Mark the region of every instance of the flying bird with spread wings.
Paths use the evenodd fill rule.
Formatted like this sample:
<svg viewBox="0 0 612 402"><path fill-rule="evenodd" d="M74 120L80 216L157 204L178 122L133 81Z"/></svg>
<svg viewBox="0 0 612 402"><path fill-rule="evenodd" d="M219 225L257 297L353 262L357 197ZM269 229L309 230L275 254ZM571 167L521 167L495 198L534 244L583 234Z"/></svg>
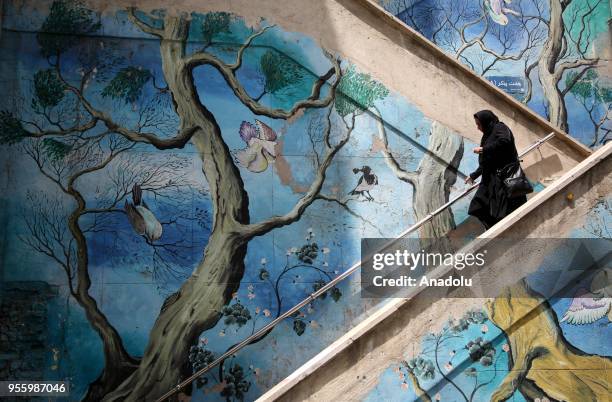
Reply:
<svg viewBox="0 0 612 402"><path fill-rule="evenodd" d="M565 322L574 325L581 325L590 324L607 316L609 322L612 322L612 288L610 280L612 277L612 269L607 268L594 276L591 282L590 290L583 287L577 291L568 309L563 316L560 322Z"/></svg>
<svg viewBox="0 0 612 402"><path fill-rule="evenodd" d="M520 13L506 7L505 7L503 3L511 4L511 0L485 0L485 8L491 17L493 21L500 25L507 25L509 21L507 15L508 14L520 17Z"/></svg>
<svg viewBox="0 0 612 402"><path fill-rule="evenodd" d="M252 172L258 173L265 171L268 167L269 163L273 163L276 157L276 152L275 148L277 139L277 134L272 128L255 118L255 125L243 120L239 130L239 134L243 141L247 144L246 148L236 151L234 155L237 163Z"/></svg>
<svg viewBox="0 0 612 402"><path fill-rule="evenodd" d="M149 244L159 239L162 234L162 225L152 212L142 198L142 190L139 184L134 184L132 190L133 203L129 203L126 199L124 207L127 214L128 220L136 233L144 237Z"/></svg>

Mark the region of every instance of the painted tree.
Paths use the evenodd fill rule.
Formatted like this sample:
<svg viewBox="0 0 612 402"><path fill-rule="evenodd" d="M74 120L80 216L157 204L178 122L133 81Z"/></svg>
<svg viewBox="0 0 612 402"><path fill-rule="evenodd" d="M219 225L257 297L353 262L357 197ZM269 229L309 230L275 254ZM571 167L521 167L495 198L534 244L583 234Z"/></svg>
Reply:
<svg viewBox="0 0 612 402"><path fill-rule="evenodd" d="M592 147L598 144L604 144L611 139L609 137L612 130L610 124L612 112L612 88L605 87L599 79L598 72L594 69L585 69L586 73L573 71L567 74L565 80L565 84L566 88L570 88L569 93L573 95L583 108L593 126L593 136L590 145Z"/></svg>
<svg viewBox="0 0 612 402"><path fill-rule="evenodd" d="M236 49L222 49L224 57L220 57L214 45L215 36L228 32L231 16L217 13L198 20L183 14L143 13L131 8L126 11L130 21L145 33L158 40L164 84L159 86L154 71L111 58L110 53L95 47L87 47L81 37L97 31L100 26L98 17L79 2L56 0L37 36L41 53L50 67L36 73L34 80L35 93L29 109L4 110L0 115L0 133L3 144L32 142L31 155L44 175L48 168L60 170L61 180L50 174L48 178L75 200L77 206L67 218L71 236L78 246L68 259L71 266L65 269L69 281L76 280L75 298L86 307L89 320L98 331L104 343L105 367L101 377L90 387L86 400L153 400L192 373L188 352L203 332L215 326L224 315L224 309L238 288L245 271L245 256L249 240L298 221L319 196L329 167L337 154L349 141L357 116L386 94L375 82L364 80L343 79L340 60L325 51L330 67L325 74L310 80L310 94L293 102L288 108L275 108L260 102L270 96L280 96L300 78L288 57L276 64L274 54L266 53L260 60L263 88L259 96L251 97L238 77L245 56L255 41L274 27L268 26L251 32ZM87 242L84 215L102 212L91 206L75 184L79 177L105 169L121 154L137 146L148 146L165 151L182 148L191 143L199 154L212 205L211 232L199 262L177 291L166 299L151 331L144 355L139 360L127 354L117 333L103 316L95 317L99 312L95 300L89 294ZM249 216L249 200L241 175L214 115L206 105L206 91L197 87L193 72L201 66L211 67L222 76L236 98L254 114L274 119L288 120L310 109L334 108L336 117L348 128L338 136L325 135L321 154L308 189L286 214L252 222ZM152 91L170 97L174 116L155 121L156 107L136 120L115 117L115 110L108 109L108 100L132 105L132 111L137 110L144 93ZM83 149L103 147L99 157L79 162L79 169L64 177L64 159L79 154L74 147L81 142L88 144ZM187 44L194 21L200 21L204 46L190 53ZM127 194L125 187L117 186L118 196L100 208L110 213ZM82 65L77 76L67 68L75 58ZM99 94L89 89L94 79L103 89ZM336 97L338 86L344 86L348 92L343 98ZM50 164L38 155L42 153L58 161ZM169 132L173 122L178 127L173 135ZM32 236L39 231L33 222ZM35 242L31 246L45 249Z"/></svg>
<svg viewBox="0 0 612 402"><path fill-rule="evenodd" d="M491 321L507 334L512 358L511 369L491 397L492 401L507 401L517 390L530 400L547 398L556 401L585 400L598 401L606 398L609 393L606 383L601 381L602 372L600 368L610 363L610 358L585 353L571 345L564 337L557 318L548 301L529 288L525 280L505 289L503 295L494 299L486 305ZM567 370L561 370L553 377L547 375L547 369L561 365Z"/></svg>
<svg viewBox="0 0 612 402"><path fill-rule="evenodd" d="M523 0L505 4L497 0L485 0L478 2L435 0L416 1L402 0L383 1L385 7L412 27L480 75L498 71L514 70L513 63L524 63L523 72L527 85L523 100L527 104L533 99L533 79L536 74L544 96L546 118L565 132L569 132L567 108L568 96L576 94L572 91L575 84L591 69L597 67L599 60L596 51L604 50L605 44L600 45L601 49L596 49L595 44L598 34L595 20L609 12L607 2L600 0L577 1L569 0ZM591 120L593 114L606 116L610 101L599 103L590 113L587 106L585 117ZM596 144L601 130L597 129L591 144ZM494 10L491 3L497 3L501 8L501 14ZM592 123L598 125L602 116Z"/></svg>
<svg viewBox="0 0 612 402"><path fill-rule="evenodd" d="M389 167L398 179L412 186L413 192L412 206L417 222L425 218L431 213L449 201L451 187L456 181L459 164L463 156L464 146L462 137L436 122L432 124L427 150L415 171L409 171L403 168L389 146L387 131L383 120L378 111L376 111L380 145L379 147ZM447 208L419 229L419 237L427 242L435 240L436 250L440 252L451 252L452 248L446 237L449 232L456 227L455 220L451 209ZM423 244L424 248L430 244Z"/></svg>
<svg viewBox="0 0 612 402"><path fill-rule="evenodd" d="M526 67L526 76L537 64L538 70L538 76L548 105L547 109L549 120L565 132L569 132L569 127L565 97L582 75L598 63L599 59L592 56L591 50L594 38L594 33L588 20L590 16L601 6L606 6L602 0L575 2L571 0L550 0L549 5L549 17L548 21L541 19L548 25L548 37L543 45L537 61ZM581 70L573 79L566 83L565 88L560 88L560 84L564 78L565 74L576 69ZM543 18L542 14L535 18Z"/></svg>

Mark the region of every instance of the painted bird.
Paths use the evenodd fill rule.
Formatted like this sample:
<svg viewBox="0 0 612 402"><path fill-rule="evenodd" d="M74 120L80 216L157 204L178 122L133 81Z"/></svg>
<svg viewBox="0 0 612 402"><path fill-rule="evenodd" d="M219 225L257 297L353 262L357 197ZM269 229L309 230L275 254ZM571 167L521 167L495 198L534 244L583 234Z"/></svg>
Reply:
<svg viewBox="0 0 612 402"><path fill-rule="evenodd" d="M361 169L353 168L353 173L356 174L362 171L362 175L359 179L357 185L348 195L360 195L364 196L367 201L373 201L374 199L369 192L374 186L378 185L378 177L374 174L369 166L363 166Z"/></svg>
<svg viewBox="0 0 612 402"><path fill-rule="evenodd" d="M276 146L277 135L275 131L264 123L259 120L255 119L255 125L243 120L238 133L243 141L247 144L246 148L236 151L234 155L237 163L252 172L258 173L266 170L269 164L274 162L276 155L275 145Z"/></svg>
<svg viewBox="0 0 612 402"><path fill-rule="evenodd" d="M582 288L577 291L568 309L562 317L561 322L567 322L568 324L577 325L590 324L606 316L607 315L608 321L612 323L612 269L606 268L595 275L591 281L590 290Z"/></svg>
<svg viewBox="0 0 612 402"><path fill-rule="evenodd" d="M506 14L512 14L510 15L520 16L519 13L511 9L504 7L503 3L511 3L511 0L485 0L485 8L491 17L493 21L500 25L507 25L509 21Z"/></svg>
<svg viewBox="0 0 612 402"><path fill-rule="evenodd" d="M128 220L136 233L144 237L149 244L160 238L162 234L162 225L151 211L142 198L142 189L138 184L134 184L132 191L133 204L128 202L126 199L124 207L127 214Z"/></svg>

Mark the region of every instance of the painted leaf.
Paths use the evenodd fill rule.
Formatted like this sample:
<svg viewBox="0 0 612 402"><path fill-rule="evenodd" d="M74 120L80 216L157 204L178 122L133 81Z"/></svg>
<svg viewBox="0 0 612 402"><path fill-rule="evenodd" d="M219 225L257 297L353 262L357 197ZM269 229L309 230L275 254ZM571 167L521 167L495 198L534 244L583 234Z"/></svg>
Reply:
<svg viewBox="0 0 612 402"><path fill-rule="evenodd" d="M51 138L47 138L42 141L43 148L47 156L54 160L58 160L62 159L72 151L72 146L60 141Z"/></svg>
<svg viewBox="0 0 612 402"><path fill-rule="evenodd" d="M137 67L130 66L121 69L104 89L103 88L102 95L104 97L109 97L115 99L123 99L127 103L135 102L141 95L144 86L152 77L151 71Z"/></svg>
<svg viewBox="0 0 612 402"><path fill-rule="evenodd" d="M0 111L0 144L4 144L11 145L19 142L26 138L27 133L22 124L20 120L16 118L13 114L7 111Z"/></svg>
<svg viewBox="0 0 612 402"><path fill-rule="evenodd" d="M287 56L276 51L269 50L260 58L260 68L263 74L265 80L264 89L267 93L275 93L290 86L298 83L303 77L303 72L301 67L297 63Z"/></svg>
<svg viewBox="0 0 612 402"><path fill-rule="evenodd" d="M335 103L335 108L339 115L343 117L359 110L365 110L373 106L375 101L384 98L388 95L388 90L380 83L372 79L369 75L356 72L354 66L350 66L342 77L337 89L337 95Z"/></svg>
<svg viewBox="0 0 612 402"><path fill-rule="evenodd" d="M52 107L57 105L63 99L64 95L65 85L60 80L55 69L45 69L37 72L34 76L34 93L35 95L34 100L36 104L45 107Z"/></svg>
<svg viewBox="0 0 612 402"><path fill-rule="evenodd" d="M43 56L48 57L53 57L65 51L76 44L80 35L96 32L101 26L95 13L84 6L82 1L55 0L51 6L47 17L41 27L37 37Z"/></svg>
<svg viewBox="0 0 612 402"><path fill-rule="evenodd" d="M294 320L293 325L293 329L295 333L299 336L301 336L304 332L306 328L306 325L304 321L300 320Z"/></svg>

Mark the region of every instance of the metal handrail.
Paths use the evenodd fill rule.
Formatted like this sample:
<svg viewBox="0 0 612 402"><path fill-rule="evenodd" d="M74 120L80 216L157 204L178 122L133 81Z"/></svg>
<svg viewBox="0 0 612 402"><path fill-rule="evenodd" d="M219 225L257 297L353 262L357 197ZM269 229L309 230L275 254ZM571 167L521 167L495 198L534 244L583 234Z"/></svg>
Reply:
<svg viewBox="0 0 612 402"><path fill-rule="evenodd" d="M228 358L273 328L286 318L291 316L358 270L364 261L369 261L375 253L382 251L400 239L413 232L422 226L438 214L446 209L478 187L480 183L476 182L462 193L456 196L443 205L428 214L423 218L401 233L395 238L353 265L341 274L288 310L239 343L235 345L208 365L193 374L156 400L156 402L161 402L167 399ZM534 143L519 154L519 158L527 154L555 136L554 131Z"/></svg>

